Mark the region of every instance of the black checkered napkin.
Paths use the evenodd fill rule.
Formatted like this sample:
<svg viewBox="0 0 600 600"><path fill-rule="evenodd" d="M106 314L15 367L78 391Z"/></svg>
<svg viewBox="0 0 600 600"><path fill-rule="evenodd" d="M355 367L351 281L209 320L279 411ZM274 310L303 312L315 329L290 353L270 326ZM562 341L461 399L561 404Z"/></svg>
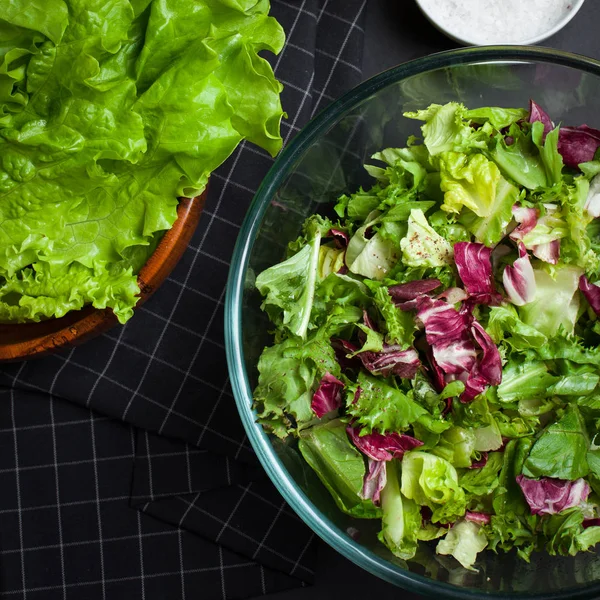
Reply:
<svg viewBox="0 0 600 600"><path fill-rule="evenodd" d="M0 488L1 591L6 597L49 598L121 598L127 589L132 598L186 598L202 589L204 599L246 597L310 582L312 575L311 533L287 507L261 471L244 434L228 382L223 335L223 305L226 280L235 240L253 195L274 159L245 142L213 176L205 210L190 246L169 278L126 326L118 327L76 349L28 363L4 365L0 368L0 383L4 388L0 410L0 472L4 484ZM273 0L272 12L285 28L289 40L280 56L270 59L285 88L281 97L288 117L281 126L285 143L319 110L360 81L365 0Z"/></svg>

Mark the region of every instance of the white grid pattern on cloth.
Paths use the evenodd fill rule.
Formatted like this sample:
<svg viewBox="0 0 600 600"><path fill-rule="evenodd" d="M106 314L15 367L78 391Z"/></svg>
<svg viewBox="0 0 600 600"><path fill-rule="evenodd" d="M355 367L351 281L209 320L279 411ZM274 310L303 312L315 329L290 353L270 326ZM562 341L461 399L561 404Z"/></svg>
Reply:
<svg viewBox="0 0 600 600"><path fill-rule="evenodd" d="M42 387L26 382L20 381L18 377L14 377L15 382L19 382L26 387L28 387L40 391L46 391ZM171 412L199 427L204 427L206 426L184 415L173 410ZM211 433L226 440L237 443L237 441L216 430L206 427ZM74 365L98 375L98 372L84 365L82 365L74 361L64 360L63 365L65 365L69 362ZM112 383L128 391L133 393L134 390L125 386L119 382L104 375L103 377ZM165 406L150 397L138 394L144 399L153 404L155 404L166 410ZM58 354L57 357L62 358Z"/></svg>
<svg viewBox="0 0 600 600"><path fill-rule="evenodd" d="M47 592L49 596L104 598L117 597L114 585L132 583L128 594L148 600L169 597L165 590L178 590L181 598L190 596L189 578L198 574L220 574L219 597L239 596L236 580L227 573L251 569L255 595L276 591L274 586L299 585L290 578L274 583L272 570L232 555L226 547L214 547L218 565L198 566L199 551L190 553L189 544L200 544L198 537L183 531L193 523L192 514L198 513L219 525L223 539L230 530L253 544L250 554L259 560L267 551L285 562L291 572L307 578L313 571L303 562L311 544L312 533L293 555L287 555L272 537L285 526L282 519L300 520L278 497L260 493L253 485L239 485L230 470L250 449L243 429L233 432L222 426L225 407L235 416L227 375L198 370L199 356L219 351L224 361L221 322L224 282L221 275L229 264L232 245L241 223L241 215L256 187L256 179L243 174L246 168L264 172L272 160L265 152L245 143L213 178L215 193L210 194L198 231L180 264L151 301L139 309L135 321L65 355L3 370L12 387L55 394L49 406L49 423L25 422L16 407L12 390L10 427L0 427L0 435L9 433L16 453L22 453L21 436L33 434L52 437L52 452L35 464L15 463L13 469L0 462L0 476L13 474L18 488L14 506L0 505L0 519L15 515L16 546L2 554L20 558L19 582L13 576L9 589L2 588L2 593L12 597ZM282 134L286 142L299 130L310 114L338 96L345 85L330 86L339 73L348 73L348 79L356 81L360 63L341 50L317 46L312 52L302 46L302 36L308 25L329 19L339 26L340 39L345 40L363 31L355 17L363 9L357 3L351 18L343 0L305 0L301 2L274 0L273 8L288 12L288 45L279 60L282 68L278 76L286 87L289 122L282 123ZM136 456L134 430L123 426L129 447L108 453L104 429L115 423L94 413L87 418L79 418L75 412L66 419L58 398L67 399L124 419L148 407L156 419L145 427L201 445L221 442L220 450L233 458L224 462L226 484L239 491L234 509L222 518L202 508L202 495L192 496L191 464L200 451L190 448L172 452L148 451L149 500L132 511L128 503L137 500L127 489L107 488L107 471L120 470ZM172 528L151 518L152 510L175 495L172 490L161 494L150 462L179 456L186 466L177 499L184 501ZM57 543L35 543L28 528L32 519L54 512L59 531L65 529L62 514L81 509L95 518L95 528L71 541L56 535ZM155 370L180 380L179 389L191 383L209 391L211 401L203 414L189 412L180 393L169 401L144 383ZM275 518L256 536L230 526L237 510L241 515L249 501L259 501ZM20 492L27 489L23 479L47 472L55 474L56 502L23 503ZM35 563L33 555L52 551L59 554L60 580L45 586L25 577ZM68 469L84 469L89 464L93 477L82 498L64 500L64 492L71 493L63 474ZM92 434L87 442L90 455L65 460L63 446L72 428L85 427ZM110 548L135 543L135 572L117 575ZM95 553L100 563L90 575L79 572L80 581L72 579L73 550ZM211 306L201 327L180 315L190 296ZM118 505L131 512L131 530L121 536L106 532L115 525L110 512ZM193 350L182 359L166 352L172 333L193 339ZM287 53L293 51L313 62L312 72L303 82L296 78L296 57L290 57L291 68L284 69ZM125 355L144 365L136 382L119 372L119 365ZM119 413L100 403L110 389L125 393L128 400ZM155 564L155 557L167 544L179 562L161 570ZM152 339L139 334L144 325L161 334ZM240 194L240 210L232 212L230 198ZM217 275L208 282L196 276L200 270ZM90 383L81 391L76 383L80 377ZM178 428L182 422L189 426L189 433L180 434ZM317 73L314 64L328 65ZM172 588L162 587L171 578Z"/></svg>
<svg viewBox="0 0 600 600"><path fill-rule="evenodd" d="M300 564L303 553L301 553L297 559L293 560L267 545L263 544L261 548L283 560L284 561L293 564L292 572L295 572L299 568L303 571L311 575L315 574L313 570ZM199 506L194 505L193 509L202 513L222 525L221 533L225 531L229 525L229 521L224 521L218 518L213 514L209 513ZM260 545L260 541L253 538L247 534L237 529L236 533L252 542ZM305 545L304 550L308 549L314 536L310 535L308 540ZM184 497L178 497L187 507L191 502ZM238 509L241 503L241 502L236 505L234 511Z"/></svg>
<svg viewBox="0 0 600 600"><path fill-rule="evenodd" d="M26 584L25 561L25 554L26 548L24 543L23 528L23 520L21 498L21 492L19 474L19 456L18 445L17 426L15 416L15 393L13 388L10 391L11 414L12 428L14 441L15 461L15 475L16 487L17 509L18 529L20 545L18 549L20 556L21 575L23 590L23 598L26 600Z"/></svg>
<svg viewBox="0 0 600 600"><path fill-rule="evenodd" d="M123 576L114 574L114 566L106 571L100 570L100 577L84 577L79 580L55 581L46 585L38 585L24 580L19 572L12 580L20 584L3 588L3 596L11 597L56 592L70 598L76 589L86 590L97 589L93 598L113 597L110 586L128 581L136 582L137 597L147 597L156 600L164 598L155 591L145 594L146 582L176 576L179 581L181 599L188 597L192 589L187 578L194 574L215 572L227 579L229 570L253 567L253 595L265 590L264 572L259 571L257 564L243 557L235 557L229 553L224 559L225 549L214 545L214 552L219 554L223 563L218 568L213 565L198 566L207 552L189 553L189 542L198 538L185 530L185 521L190 508L184 513L180 521L182 528L173 528L159 523L128 506L130 495L99 497L96 486L106 486L115 476L127 482L132 457L136 451L132 428L104 418L98 418L92 411L88 419L88 428L92 419L95 439L88 439L89 451L93 453L96 447L96 466L111 461L115 468L98 470L98 480L86 490L90 497L85 501L57 503L48 507L39 504L25 507L17 497L14 509L22 519L27 519L29 536L53 526L52 521L46 523L45 508L66 510L71 506L87 504L95 509L82 512L89 523L93 523L98 510L104 515L108 507L118 503L135 524L135 529L126 535L103 535L102 524L97 530L99 536L70 540L60 540L56 543L38 544L18 536L15 541L17 547L2 547L4 559L14 555L19 556L24 565L30 565L36 555L60 552L71 557L73 552L85 554L90 550L120 543L134 542L138 545L139 573ZM144 562L148 547L153 553L167 543L180 555L177 569L145 570ZM5 429L2 435L13 443L23 431L31 430L26 424L21 431L19 424L30 417L22 412L14 422L14 431ZM159 456L166 457L209 454L193 448L183 448L178 451L149 453L153 461ZM53 463L45 466L49 472L59 473L64 464L87 464L86 460L61 462L56 449ZM69 435L59 441L63 446L61 452L65 452L64 444L76 444L77 440L70 441ZM84 409L64 403L74 415ZM15 454L14 473L23 472ZM105 456L115 444L115 456ZM233 589L236 585L233 580L224 584ZM80 419L70 418L69 423L80 423ZM80 484L77 480L70 483L76 489ZM60 483L62 490L67 480ZM103 429L95 429L99 423ZM41 450L29 449L44 454Z"/></svg>
<svg viewBox="0 0 600 600"><path fill-rule="evenodd" d="M63 598L66 600L67 596L67 588L65 563L63 537L63 526L59 478L57 442L54 413L54 403L50 402L50 422L52 433L52 447L54 464L56 497L56 503L57 517L60 560L61 576L61 582L63 593ZM66 360L57 371L49 389L50 396L52 396L56 382L61 372L65 367L69 359L74 352L71 350Z"/></svg>
<svg viewBox="0 0 600 600"><path fill-rule="evenodd" d="M96 513L98 525L98 542L100 558L100 569L103 582L105 578L104 553L104 543L103 536L102 515L100 497L100 490L98 468L94 415L90 411L90 427L93 465L94 469L94 483L96 498ZM106 587L104 583L102 585L102 599L106 600Z"/></svg>

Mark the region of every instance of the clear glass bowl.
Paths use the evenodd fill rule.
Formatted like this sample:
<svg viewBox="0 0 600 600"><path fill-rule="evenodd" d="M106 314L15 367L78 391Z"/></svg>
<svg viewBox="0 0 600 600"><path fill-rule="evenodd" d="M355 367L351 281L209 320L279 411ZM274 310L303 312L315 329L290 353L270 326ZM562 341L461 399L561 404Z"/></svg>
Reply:
<svg viewBox="0 0 600 600"><path fill-rule="evenodd" d="M414 560L403 561L393 556L376 538L378 522L351 519L338 510L330 496L297 452L294 442L284 443L269 437L255 421L251 396L257 380L256 362L262 350L270 341L267 322L260 308L260 297L253 285L255 275L282 259L287 242L296 238L306 217L317 212L327 213L340 193L353 191L367 179L362 166L372 153L389 146L405 145L408 134L418 134L418 123L402 118L402 112L457 100L472 108L484 106L526 107L532 97L559 123L600 125L600 62L547 49L509 46L465 49L433 55L398 66L367 81L341 98L310 122L283 151L264 180L244 221L233 257L228 284L225 312L227 356L234 395L246 432L264 468L288 503L319 536L353 562L383 579L414 592L446 598L541 598L588 599L600 597L600 557L594 552L566 558L536 553L528 565L512 553L495 555L491 551L480 554L477 573L464 570L453 558L435 555L434 549L424 544Z"/></svg>

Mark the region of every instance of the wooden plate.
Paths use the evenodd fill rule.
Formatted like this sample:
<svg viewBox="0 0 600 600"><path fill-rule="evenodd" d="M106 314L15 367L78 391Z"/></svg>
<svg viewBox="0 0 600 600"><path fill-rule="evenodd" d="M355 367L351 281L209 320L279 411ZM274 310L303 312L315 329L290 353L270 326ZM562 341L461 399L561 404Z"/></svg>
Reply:
<svg viewBox="0 0 600 600"><path fill-rule="evenodd" d="M111 309L95 309L91 305L77 311L72 311L59 319L50 319L35 323L11 324L0 324L0 362L15 361L42 356L62 348L76 346L94 337L116 325L118 321ZM138 282L140 289L140 298L136 306L143 304L171 272L185 251L197 226L204 205L206 194L206 189L203 194L195 198L181 198L177 211L177 218L172 228L164 234L155 251L142 268L138 276Z"/></svg>

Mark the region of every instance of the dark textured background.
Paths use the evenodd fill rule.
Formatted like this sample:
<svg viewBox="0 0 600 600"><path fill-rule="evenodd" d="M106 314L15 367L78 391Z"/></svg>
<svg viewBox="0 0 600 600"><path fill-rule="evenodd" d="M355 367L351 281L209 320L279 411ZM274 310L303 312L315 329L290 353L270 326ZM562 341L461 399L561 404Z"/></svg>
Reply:
<svg viewBox="0 0 600 600"><path fill-rule="evenodd" d="M369 0L367 8L366 39L363 66L363 78L365 79L400 63L432 53L455 48L456 44L437 31L422 15L413 0ZM270 600L328 600L340 598L353 599L366 597L381 600L420 600L424 597L401 590L359 569L331 549L321 545L318 550L318 568L316 576L316 585L309 589L300 589L269 596ZM600 0L587 0L573 20L561 31L541 44L545 46L577 53L600 59Z"/></svg>

